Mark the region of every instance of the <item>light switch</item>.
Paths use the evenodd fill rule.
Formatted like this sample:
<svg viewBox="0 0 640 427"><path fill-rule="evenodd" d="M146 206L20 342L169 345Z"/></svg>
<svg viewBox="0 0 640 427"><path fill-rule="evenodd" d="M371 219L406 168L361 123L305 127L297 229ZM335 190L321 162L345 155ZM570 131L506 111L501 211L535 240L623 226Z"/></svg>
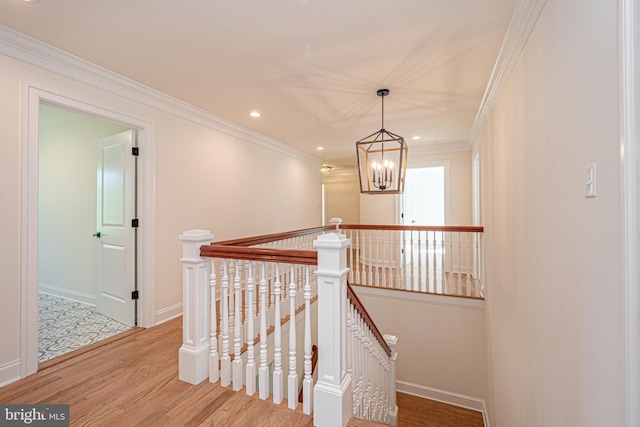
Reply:
<svg viewBox="0 0 640 427"><path fill-rule="evenodd" d="M585 170L585 198L592 198L596 197L596 165L597 164L594 163L586 165Z"/></svg>

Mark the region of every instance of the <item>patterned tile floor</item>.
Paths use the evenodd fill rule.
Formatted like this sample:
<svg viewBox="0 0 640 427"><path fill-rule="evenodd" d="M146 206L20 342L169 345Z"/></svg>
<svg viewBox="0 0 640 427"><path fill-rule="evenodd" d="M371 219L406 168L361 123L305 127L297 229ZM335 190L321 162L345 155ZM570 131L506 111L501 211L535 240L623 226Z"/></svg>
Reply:
<svg viewBox="0 0 640 427"><path fill-rule="evenodd" d="M85 304L45 294L39 292L39 333L38 364L80 348L131 329L129 327L97 313L95 306Z"/></svg>

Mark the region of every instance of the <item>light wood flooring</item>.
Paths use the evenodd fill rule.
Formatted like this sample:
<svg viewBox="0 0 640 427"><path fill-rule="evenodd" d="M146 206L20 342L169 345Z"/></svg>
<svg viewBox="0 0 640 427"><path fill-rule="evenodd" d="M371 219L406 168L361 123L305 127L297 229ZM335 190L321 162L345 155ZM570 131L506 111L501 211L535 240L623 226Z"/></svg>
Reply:
<svg viewBox="0 0 640 427"><path fill-rule="evenodd" d="M195 386L178 380L178 350L182 342L181 317L153 328L129 332L123 337L62 359L54 359L41 366L38 373L0 389L0 403L45 404L65 403L70 405L71 426L197 426L204 425L227 426L313 426L312 417L303 414L300 405L296 411L287 410L286 404L278 405L205 381ZM464 427L482 427L482 416L478 413L398 393L399 426ZM360 420L351 420L350 426L371 426L376 424Z"/></svg>

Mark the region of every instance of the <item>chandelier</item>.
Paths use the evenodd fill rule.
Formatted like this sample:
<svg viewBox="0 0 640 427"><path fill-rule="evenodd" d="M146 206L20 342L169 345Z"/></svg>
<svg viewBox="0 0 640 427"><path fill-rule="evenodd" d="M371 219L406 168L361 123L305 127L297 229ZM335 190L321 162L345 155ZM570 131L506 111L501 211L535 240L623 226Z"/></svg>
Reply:
<svg viewBox="0 0 640 427"><path fill-rule="evenodd" d="M379 89L376 94L382 98L382 125L380 130L360 140L356 144L361 193L378 194L399 194L403 192L406 169L406 161L408 150L404 138L384 129L384 97L389 94L389 89Z"/></svg>

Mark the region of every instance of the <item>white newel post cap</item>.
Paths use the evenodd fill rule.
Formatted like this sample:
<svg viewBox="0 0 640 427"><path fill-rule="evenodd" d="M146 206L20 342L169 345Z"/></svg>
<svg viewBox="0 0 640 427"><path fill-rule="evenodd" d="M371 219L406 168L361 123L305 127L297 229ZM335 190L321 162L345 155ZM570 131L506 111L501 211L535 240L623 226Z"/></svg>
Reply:
<svg viewBox="0 0 640 427"><path fill-rule="evenodd" d="M342 222L344 221L340 218L336 217L330 219L330 224L335 225L337 231L338 229L339 231L340 224L344 223Z"/></svg>
<svg viewBox="0 0 640 427"><path fill-rule="evenodd" d="M182 261L195 261L200 259L200 246L208 244L213 240L214 236L209 230L195 229L183 232L179 237L183 244L183 256Z"/></svg>
<svg viewBox="0 0 640 427"><path fill-rule="evenodd" d="M318 253L318 268L317 273L320 274L323 272L336 272L343 273L346 268L346 250L342 250L349 246L351 242L345 235L338 232L330 232L317 237L313 244Z"/></svg>
<svg viewBox="0 0 640 427"><path fill-rule="evenodd" d="M384 334L383 337L385 341L392 351L393 352L395 352L395 348L397 344L398 338L397 336L388 334Z"/></svg>

